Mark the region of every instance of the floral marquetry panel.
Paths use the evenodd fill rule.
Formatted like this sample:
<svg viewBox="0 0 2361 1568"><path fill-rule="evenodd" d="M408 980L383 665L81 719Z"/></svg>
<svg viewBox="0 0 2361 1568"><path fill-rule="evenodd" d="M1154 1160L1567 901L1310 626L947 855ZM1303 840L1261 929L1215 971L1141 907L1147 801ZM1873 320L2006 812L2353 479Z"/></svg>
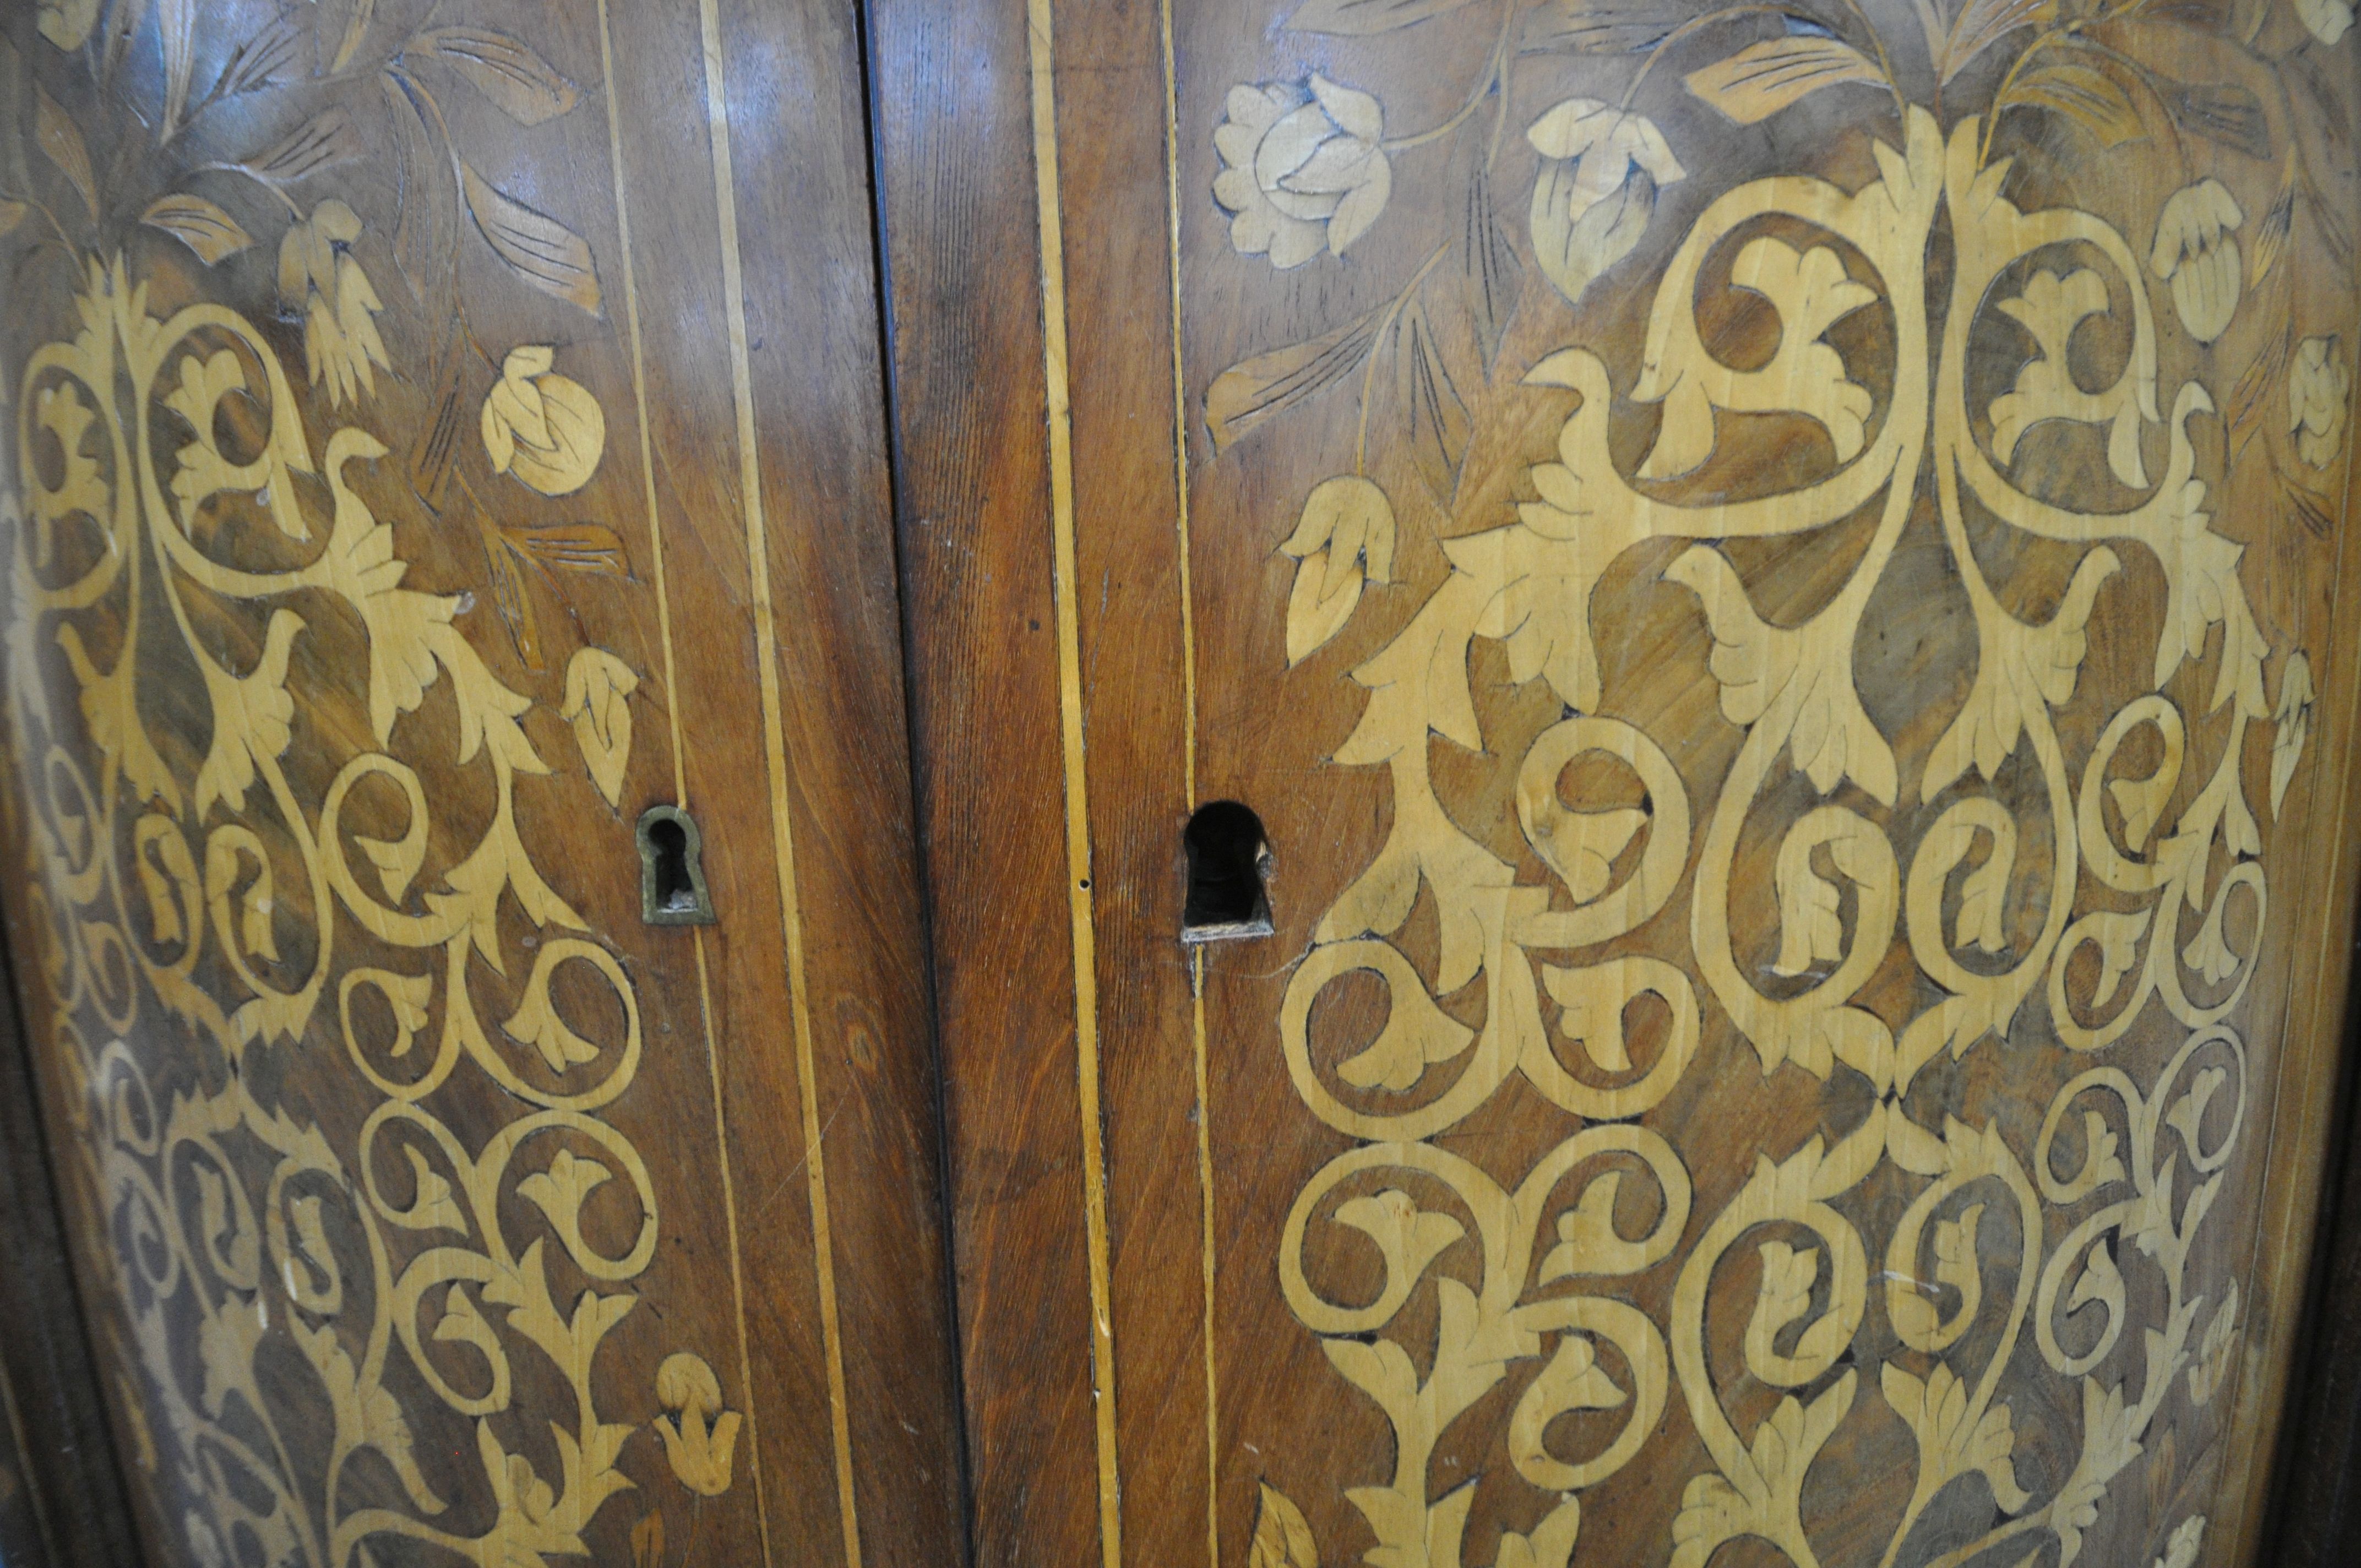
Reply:
<svg viewBox="0 0 2361 1568"><path fill-rule="evenodd" d="M11 7L0 35L0 247L5 313L5 903L53 1161L113 1428L150 1562L200 1565L940 1563L955 1551L956 1453L884 473L859 61L851 8L817 5L49 0ZM643 858L634 824L653 806L666 817ZM67 1441L35 1422L17 1453Z"/></svg>
<svg viewBox="0 0 2361 1568"><path fill-rule="evenodd" d="M954 1223L981 1549L991 1562L1560 1568L1572 1564L2177 1568L2250 1561L2307 1252L2354 876L2346 813L2356 678L2347 553L2355 310L2356 43L2344 0L1258 0L938 8L888 0L873 8L924 825L933 830ZM1183 823L1224 800L1259 819L1268 918L1189 929ZM1006 836L951 838L981 800Z"/></svg>

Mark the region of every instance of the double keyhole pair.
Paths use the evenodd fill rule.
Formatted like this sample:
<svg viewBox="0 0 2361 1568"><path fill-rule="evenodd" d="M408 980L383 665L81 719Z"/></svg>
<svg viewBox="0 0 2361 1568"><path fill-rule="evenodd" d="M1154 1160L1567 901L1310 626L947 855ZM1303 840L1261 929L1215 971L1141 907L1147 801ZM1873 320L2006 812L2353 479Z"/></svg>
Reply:
<svg viewBox="0 0 2361 1568"><path fill-rule="evenodd" d="M1196 810L1182 835L1189 875L1180 938L1189 945L1270 935L1273 929L1266 882L1273 860L1261 821L1250 808L1235 801L1214 801ZM678 806L659 804L642 814L636 828L642 867L642 916L650 925L708 925L716 919L702 864L702 839L695 821Z"/></svg>

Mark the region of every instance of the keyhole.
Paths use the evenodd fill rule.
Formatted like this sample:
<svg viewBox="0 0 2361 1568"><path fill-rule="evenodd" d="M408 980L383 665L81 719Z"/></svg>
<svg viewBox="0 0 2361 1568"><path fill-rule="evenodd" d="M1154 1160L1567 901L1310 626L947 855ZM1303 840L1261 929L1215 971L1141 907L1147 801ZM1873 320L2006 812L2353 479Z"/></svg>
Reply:
<svg viewBox="0 0 2361 1568"><path fill-rule="evenodd" d="M642 815L637 828L642 867L642 912L645 922L656 925L702 925L714 923L715 918L701 866L701 839L693 819L675 806L655 806Z"/></svg>
<svg viewBox="0 0 2361 1568"><path fill-rule="evenodd" d="M1191 944L1267 936L1273 930L1265 881L1271 864L1271 854L1259 818L1249 807L1234 801L1216 801L1197 809L1183 832L1189 876L1181 940Z"/></svg>

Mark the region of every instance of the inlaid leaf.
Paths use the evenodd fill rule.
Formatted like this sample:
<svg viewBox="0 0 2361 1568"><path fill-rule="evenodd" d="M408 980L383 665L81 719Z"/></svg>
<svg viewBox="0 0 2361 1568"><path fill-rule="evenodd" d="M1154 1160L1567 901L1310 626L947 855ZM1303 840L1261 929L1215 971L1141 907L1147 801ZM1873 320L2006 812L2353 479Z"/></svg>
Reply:
<svg viewBox="0 0 2361 1568"><path fill-rule="evenodd" d="M1397 319L1393 347L1394 396L1414 462L1422 478L1438 499L1447 503L1455 492L1472 432L1470 413L1444 364L1422 303L1412 302Z"/></svg>
<svg viewBox="0 0 2361 1568"><path fill-rule="evenodd" d="M102 82L110 82L131 40L145 21L150 0L117 0L111 8L103 42L100 71Z"/></svg>
<svg viewBox="0 0 2361 1568"><path fill-rule="evenodd" d="M211 95L216 99L234 97L266 86L291 66L305 34L292 15L282 15L274 18L251 38L238 46L229 59Z"/></svg>
<svg viewBox="0 0 2361 1568"><path fill-rule="evenodd" d="M1386 1261L1389 1280L1413 1280L1422 1276L1435 1257L1466 1234L1461 1223L1448 1214L1421 1210L1409 1194L1398 1189L1387 1189L1374 1195L1358 1196L1337 1206L1335 1220L1360 1231L1376 1244Z"/></svg>
<svg viewBox="0 0 2361 1568"><path fill-rule="evenodd" d="M44 0L38 9L36 27L38 34L61 50L70 52L81 48L97 23L100 0Z"/></svg>
<svg viewBox="0 0 2361 1568"><path fill-rule="evenodd" d="M1466 227L1462 246L1468 307L1487 370L1493 364L1517 303L1522 263L1497 215L1488 168L1484 168L1470 183Z"/></svg>
<svg viewBox="0 0 2361 1568"><path fill-rule="evenodd" d="M412 1168L414 1199L408 1208L398 1212L401 1221L407 1227L423 1230L446 1229L466 1236L470 1230L467 1217L456 1200L451 1183L432 1166L424 1151L414 1144L401 1146ZM423 1003L423 997L406 996L401 1000ZM423 1023L423 1008L420 1006L420 1022Z"/></svg>
<svg viewBox="0 0 2361 1568"><path fill-rule="evenodd" d="M1204 416L1217 451L1230 444L1256 425L1310 399L1359 367L1371 350L1384 310L1383 306L1336 330L1241 361L1218 376L1205 393Z"/></svg>
<svg viewBox="0 0 2361 1568"><path fill-rule="evenodd" d="M98 197L89 155L83 137L66 111L37 82L34 88L36 98L35 135L39 148L80 194L93 222L98 216Z"/></svg>
<svg viewBox="0 0 2361 1568"><path fill-rule="evenodd" d="M612 530L588 521L565 524L530 525L502 525L502 534L507 543L525 557L545 568L622 578L630 576L623 544Z"/></svg>
<svg viewBox="0 0 2361 1568"><path fill-rule="evenodd" d="M2309 737L2316 698L2307 654L2299 650L2290 655L2282 670L2276 710L2269 788L2273 815L2278 816Z"/></svg>
<svg viewBox="0 0 2361 1568"><path fill-rule="evenodd" d="M2281 476L2282 499L2286 515L2290 520L2301 525L2317 538L2330 537L2335 532L2334 499Z"/></svg>
<svg viewBox="0 0 2361 1568"><path fill-rule="evenodd" d="M542 1209L562 1231L576 1229L582 1203L596 1188L611 1179L613 1173L600 1161L576 1157L570 1151L560 1150L545 1171L530 1175L518 1183L518 1193Z"/></svg>
<svg viewBox="0 0 2361 1568"><path fill-rule="evenodd" d="M544 948L517 1012L501 1025L511 1037L534 1047L553 1071L563 1073L597 1058L599 1047L567 1026L550 994L549 980L552 964L546 955L562 949ZM546 1175L520 1184L519 1192L540 1204L561 1229L570 1225L582 1197L611 1174L596 1160L577 1160L562 1150Z"/></svg>
<svg viewBox="0 0 2361 1568"><path fill-rule="evenodd" d="M1288 17L1287 30L1333 35L1365 36L1397 30L1464 7L1472 0L1307 0Z"/></svg>
<svg viewBox="0 0 2361 1568"><path fill-rule="evenodd" d="M1362 476L1326 479L1310 493L1295 532L1279 548L1301 562L1290 597L1287 627L1290 666L1325 644L1348 620L1368 580L1389 581L1395 542L1395 518L1384 491Z"/></svg>
<svg viewBox="0 0 2361 1568"><path fill-rule="evenodd" d="M1257 1514L1246 1568L1320 1568L1317 1548L1308 1522L1298 1507L1279 1490L1265 1483L1261 1484Z"/></svg>
<svg viewBox="0 0 2361 1568"><path fill-rule="evenodd" d="M538 125L569 112L579 102L580 90L533 49L514 38L489 29L448 26L420 34L412 46L440 58L512 119L524 126Z"/></svg>
<svg viewBox="0 0 2361 1568"><path fill-rule="evenodd" d="M351 117L344 108L334 105L302 123L285 137L236 167L273 186L284 186L362 156L367 149Z"/></svg>
<svg viewBox="0 0 2361 1568"><path fill-rule="evenodd" d="M2212 139L2258 161L2272 156L2272 140L2262 104L2255 93L2242 86L2224 83L2197 85L2165 83L2160 93L2180 127Z"/></svg>
<svg viewBox="0 0 2361 1568"><path fill-rule="evenodd" d="M1757 1246L1762 1267L1755 1307L1747 1330L1748 1349L1773 1345L1781 1332L1803 1319L1809 1310L1812 1288L1818 1275L1820 1253L1809 1247L1798 1249L1783 1242L1770 1241ZM1750 1355L1751 1365L1768 1365L1770 1355Z"/></svg>
<svg viewBox="0 0 2361 1568"><path fill-rule="evenodd" d="M159 19L165 82L162 129L167 138L179 128L186 110L194 60L194 35L196 17L196 0L160 0Z"/></svg>
<svg viewBox="0 0 2361 1568"><path fill-rule="evenodd" d="M0 198L0 237L4 237L16 227L30 212L30 206L25 202Z"/></svg>
<svg viewBox="0 0 2361 1568"><path fill-rule="evenodd" d="M1577 304L1590 285L1636 247L1655 209L1658 189L1655 179L1643 169L1633 167L1613 192L1576 210L1582 169L1580 159L1545 159L1536 179L1530 208L1530 235L1538 266L1566 301Z"/></svg>
<svg viewBox="0 0 2361 1568"><path fill-rule="evenodd" d="M1848 82L1884 85L1884 77L1875 62L1842 40L1816 32L1802 32L1755 43L1721 60L1689 73L1683 79L1689 91L1740 124L1754 125L1821 89Z"/></svg>
<svg viewBox="0 0 2361 1568"><path fill-rule="evenodd" d="M330 67L331 74L342 72L356 56L374 18L376 0L353 0L345 29Z"/></svg>
<svg viewBox="0 0 2361 1568"><path fill-rule="evenodd" d="M620 659L600 648L587 647L577 651L569 663L560 716L571 723L587 768L609 806L618 806L631 750L632 721L628 699L639 684L639 675Z"/></svg>
<svg viewBox="0 0 2361 1568"><path fill-rule="evenodd" d="M2142 852L2155 831L2178 781L2178 767L2163 766L2146 777L2118 777L2108 782L2108 790L2122 817L2125 845L2135 853Z"/></svg>
<svg viewBox="0 0 2361 1568"><path fill-rule="evenodd" d="M2228 1372L2240 1306L2238 1284L2233 1280L2221 1305L2209 1323L2189 1371L2188 1381L2191 1396L2201 1405L2208 1403Z"/></svg>
<svg viewBox="0 0 2361 1568"><path fill-rule="evenodd" d="M207 199L191 193L180 192L164 195L150 204L141 215L140 223L180 238L210 267L254 244L254 240L228 213Z"/></svg>
<svg viewBox="0 0 2361 1568"><path fill-rule="evenodd" d="M1988 952L1998 952L2005 941L2004 912L2009 873L2014 860L1996 846L1985 861L1970 872L1963 880L1953 945L1961 948L1972 944Z"/></svg>
<svg viewBox="0 0 2361 1568"><path fill-rule="evenodd" d="M1659 0L1544 0L1528 13L1519 51L1527 53L1618 54L1638 52L1654 47L1686 18L1688 14Z"/></svg>
<svg viewBox="0 0 2361 1568"><path fill-rule="evenodd" d="M664 1561L665 1541L664 1517L660 1509L653 1509L634 1525L631 1533L632 1568L661 1568Z"/></svg>
<svg viewBox="0 0 2361 1568"><path fill-rule="evenodd" d="M2112 1319L2120 1321L2125 1307L2125 1284L2106 1236L2103 1234L2090 1246L2085 1267L2068 1297L2066 1310L2068 1315L2094 1301L2104 1306Z"/></svg>
<svg viewBox="0 0 2361 1568"><path fill-rule="evenodd" d="M462 182L468 212L495 252L522 280L594 316L600 315L600 292L592 254L586 241L567 227L491 186L472 166L461 163Z"/></svg>
<svg viewBox="0 0 2361 1568"><path fill-rule="evenodd" d="M1288 660L1290 668L1330 641L1349 620L1364 590L1366 580L1357 562L1346 562L1342 581L1329 587L1338 552L1324 546L1305 558L1298 569L1290 598L1286 629Z"/></svg>
<svg viewBox="0 0 2361 1568"><path fill-rule="evenodd" d="M2103 1007L2114 997L2124 979L2138 960L2138 944L2149 923L2150 911L2096 911L2077 925L2086 931L2090 943L2097 948L2101 970L2092 999L2092 1006Z"/></svg>
<svg viewBox="0 0 2361 1568"><path fill-rule="evenodd" d="M490 575L494 607L526 667L537 671L545 668L540 651L536 613L521 576L522 554L505 539L505 532L486 528L483 543Z"/></svg>
<svg viewBox="0 0 2361 1568"><path fill-rule="evenodd" d="M1785 840L1774 869L1773 880L1780 911L1780 952L1773 966L1773 972L1784 977L1805 973L1817 964L1842 958L1843 941L1839 889L1820 876L1809 861L1810 842L1801 834ZM1801 844L1804 853L1787 853L1788 846Z"/></svg>
<svg viewBox="0 0 2361 1568"><path fill-rule="evenodd" d="M2228 429L2232 461L2235 461L2263 427L2263 415L2285 383L2285 373L2292 350L2293 333L2291 325L2274 337L2262 353L2254 357L2234 386L2224 406L2224 418Z"/></svg>
<svg viewBox="0 0 2361 1568"><path fill-rule="evenodd" d="M2026 73L1994 104L1994 115L2011 107L2033 107L2059 115L2084 127L2106 148L2141 138L2146 130L2127 93L2109 74L2092 65L2063 59L2048 60Z"/></svg>
<svg viewBox="0 0 2361 1568"><path fill-rule="evenodd" d="M1940 82L1947 84L1987 49L2012 31L2052 20L2056 12L2055 0L1971 0L1959 14L1945 39L1938 67Z"/></svg>
<svg viewBox="0 0 2361 1568"><path fill-rule="evenodd" d="M2295 157L2291 148L2285 161L2279 192L2257 225L2249 258L2251 287L2258 288L2269 277L2285 253L2291 232L2297 191Z"/></svg>
<svg viewBox="0 0 2361 1568"><path fill-rule="evenodd" d="M391 244L396 265L415 297L439 320L436 302L444 298L453 281L460 227L455 182L440 176L442 153L429 126L420 88L404 73L389 70L379 81L390 110L399 203ZM439 406L456 411L457 390L446 378ZM450 366L457 361L446 344L437 360Z"/></svg>

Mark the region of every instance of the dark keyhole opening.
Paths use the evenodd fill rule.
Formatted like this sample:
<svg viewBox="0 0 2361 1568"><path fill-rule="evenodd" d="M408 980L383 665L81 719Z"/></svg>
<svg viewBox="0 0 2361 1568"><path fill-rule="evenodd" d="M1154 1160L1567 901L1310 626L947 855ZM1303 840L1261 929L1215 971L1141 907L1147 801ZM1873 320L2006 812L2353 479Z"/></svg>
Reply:
<svg viewBox="0 0 2361 1568"><path fill-rule="evenodd" d="M686 863L686 834L676 822L666 820L651 825L650 839L654 850L655 904L660 910L670 912L693 908L695 901Z"/></svg>
<svg viewBox="0 0 2361 1568"><path fill-rule="evenodd" d="M1249 807L1234 801L1216 801L1201 807L1191 817L1183 833L1189 876L1183 918L1182 941L1197 943L1265 936L1273 930L1265 881L1272 859L1260 819Z"/></svg>
<svg viewBox="0 0 2361 1568"><path fill-rule="evenodd" d="M694 822L675 806L661 806L649 808L638 823L642 860L643 918L651 924L710 924L714 919L701 865L701 845Z"/></svg>

